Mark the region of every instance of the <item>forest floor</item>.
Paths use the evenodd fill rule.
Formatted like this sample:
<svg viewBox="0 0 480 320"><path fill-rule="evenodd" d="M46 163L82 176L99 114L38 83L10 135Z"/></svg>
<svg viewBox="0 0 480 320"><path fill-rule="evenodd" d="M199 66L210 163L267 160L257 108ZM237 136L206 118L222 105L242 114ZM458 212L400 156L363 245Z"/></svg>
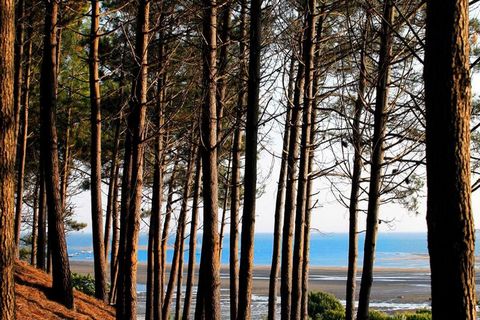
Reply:
<svg viewBox="0 0 480 320"><path fill-rule="evenodd" d="M115 319L114 309L98 300L94 298L77 291L74 292L75 298L75 310L70 310L55 302L49 299L52 281L49 275L23 262L16 262L15 269L16 315L18 320L27 319L31 320L72 319L84 320L98 319L111 320Z"/></svg>

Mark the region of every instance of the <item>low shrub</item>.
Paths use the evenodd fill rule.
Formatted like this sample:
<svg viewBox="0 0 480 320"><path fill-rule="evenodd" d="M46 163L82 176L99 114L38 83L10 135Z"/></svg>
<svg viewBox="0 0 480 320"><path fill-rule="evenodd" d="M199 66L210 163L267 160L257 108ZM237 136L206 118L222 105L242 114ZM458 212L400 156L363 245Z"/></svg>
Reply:
<svg viewBox="0 0 480 320"><path fill-rule="evenodd" d="M86 294L92 296L94 296L95 292L95 279L89 274L85 275L81 275L76 273L72 273L72 280L73 288Z"/></svg>
<svg viewBox="0 0 480 320"><path fill-rule="evenodd" d="M308 298L308 314L312 319L321 320L328 320L332 319L335 320L338 318L324 318L326 313L332 311L340 312L344 313L344 309L342 305L338 299L333 295L328 293L322 292L310 292Z"/></svg>

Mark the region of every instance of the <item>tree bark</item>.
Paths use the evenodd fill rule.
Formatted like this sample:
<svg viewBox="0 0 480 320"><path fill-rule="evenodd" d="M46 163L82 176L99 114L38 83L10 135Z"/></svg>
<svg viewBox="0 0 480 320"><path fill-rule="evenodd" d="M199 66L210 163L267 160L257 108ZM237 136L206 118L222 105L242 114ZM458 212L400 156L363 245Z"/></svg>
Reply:
<svg viewBox="0 0 480 320"><path fill-rule="evenodd" d="M31 252L30 263L33 267L34 266L36 265L37 243L38 218L38 213L39 191L39 182L37 179L35 186L34 196L33 203L32 232L31 235Z"/></svg>
<svg viewBox="0 0 480 320"><path fill-rule="evenodd" d="M150 1L146 0L139 0L138 4L136 24L136 31L135 54L137 63L134 70L135 77L132 84L132 90L130 104L130 113L128 119L128 133L131 137L131 167L130 194L128 195L131 199L128 205L128 213L126 226L125 243L125 255L122 276L123 276L121 309L117 311L117 319L135 319L137 316L137 305L136 300L137 296L136 285L137 257L137 251L140 221L143 180L143 172L145 124L147 97L148 49L149 13L150 5Z"/></svg>
<svg viewBox="0 0 480 320"><path fill-rule="evenodd" d="M37 261L36 265L38 269L45 271L46 269L46 243L47 239L46 228L46 221L47 219L46 214L47 208L45 186L44 168L43 161L42 157L40 155L39 168L39 190L39 203L38 222L37 253Z"/></svg>
<svg viewBox="0 0 480 320"><path fill-rule="evenodd" d="M14 221L15 217L14 204L15 163L16 159L15 122L15 114L13 97L14 95L14 57L15 25L14 25L15 13L14 0L0 0L0 51L2 54L0 60L0 99L0 140L0 253L0 319L12 320L15 319L15 292L14 273L15 251L15 240Z"/></svg>
<svg viewBox="0 0 480 320"><path fill-rule="evenodd" d="M102 183L101 176L102 171L101 152L101 116L99 66L99 60L98 51L99 43L100 3L96 0L91 0L91 22L90 39L89 62L89 79L90 89L91 117L90 121L91 127L91 184L90 188L91 194L92 237L93 242L94 264L95 288L95 297L103 301L107 301L106 272L105 248L103 240L103 216L101 196L101 187Z"/></svg>
<svg viewBox="0 0 480 320"><path fill-rule="evenodd" d="M313 97L314 57L317 15L316 10L317 5L316 0L309 0L306 6L306 15L307 27L303 44L304 48L303 50L305 66L305 81L301 143L300 161L299 168L297 198L296 205L295 240L293 254L293 260L296 266L292 271L291 320L299 320L304 316L301 314L302 304L302 282L304 251L305 221L308 208L307 200L308 196L307 192L309 176L311 144L312 121Z"/></svg>
<svg viewBox="0 0 480 320"><path fill-rule="evenodd" d="M294 220L296 192L297 168L296 164L299 154L299 147L298 138L300 129L301 109L300 105L302 100L305 80L304 78L305 70L304 64L300 61L298 65L295 87L292 112L290 139L289 144L287 164L287 180L285 198L285 203L284 222L282 234L281 291L281 320L290 320L291 310L292 275L293 263L293 252L292 244L294 225Z"/></svg>
<svg viewBox="0 0 480 320"><path fill-rule="evenodd" d="M207 315L212 320L217 320L221 319L220 302L220 277L218 221L218 188L217 149L217 110L216 99L217 81L216 77L217 70L216 66L217 52L217 0L203 0L203 51L202 55L203 61L203 97L201 133L202 138L200 147L203 165L203 192L204 204L203 213L204 228L200 269L200 280L195 315L195 319L200 320L203 314Z"/></svg>
<svg viewBox="0 0 480 320"><path fill-rule="evenodd" d="M198 213L198 204L200 195L201 181L201 165L202 165L200 156L197 156L196 163L196 173L194 185L194 190L190 230L189 249L188 267L186 285L185 293L184 304L182 315L182 319L186 320L189 319L190 314L190 310L192 291L194 279L194 272L196 256L197 233Z"/></svg>
<svg viewBox="0 0 480 320"><path fill-rule="evenodd" d="M22 107L23 75L24 43L24 34L25 4L25 0L19 0L16 5L16 11L15 15L16 23L16 32L14 52L14 94L15 130L15 138L17 145L18 173L17 177L15 223L15 241L17 249L17 257L19 253L21 226L23 194L23 183L24 165L22 168L22 162L24 162L22 151L22 141L18 140L19 136Z"/></svg>
<svg viewBox="0 0 480 320"><path fill-rule="evenodd" d="M430 257L431 274L432 312L433 319L476 319L475 277L474 264L474 240L475 234L471 202L470 172L470 120L471 100L469 50L469 2L465 0L459 1L427 1L426 39L424 72L426 104L427 201L428 244Z"/></svg>
<svg viewBox="0 0 480 320"><path fill-rule="evenodd" d="M352 125L352 138L354 150L353 168L351 186L349 205L349 241L348 262L346 292L346 320L353 320L355 311L355 295L357 268L358 246L358 200L360 188L360 182L363 163L362 158L363 150L362 143L362 134L360 124L362 113L365 108L364 102L365 100L365 91L367 82L366 57L366 48L369 23L370 18L367 10L367 15L365 25L364 36L362 40L362 46L360 56L360 65L359 80L357 98L355 105L354 117Z"/></svg>
<svg viewBox="0 0 480 320"><path fill-rule="evenodd" d="M52 298L69 308L74 308L73 293L63 220L63 213L59 187L60 187L56 124L56 105L57 69L56 65L57 61L57 25L58 5L56 1L46 2L44 52L41 69L40 94L41 116L41 155L44 160L45 181L48 210L48 242L52 258L52 275L53 279L52 292Z"/></svg>
<svg viewBox="0 0 480 320"><path fill-rule="evenodd" d="M386 0L384 7L379 58L378 73L378 79L376 91L376 98L374 116L374 129L370 175L370 179L366 228L362 274L357 317L358 320L367 320L369 311L370 294L373 281L373 271L378 225L379 205L382 171L382 165L384 156L384 152L383 148L384 144L388 109L388 84L390 76L390 69L392 50L392 40L391 27L393 24L393 7L392 0Z"/></svg>
<svg viewBox="0 0 480 320"><path fill-rule="evenodd" d="M287 106L284 130L283 143L281 156L282 156L279 175L277 192L275 205L274 228L274 237L272 259L270 273L269 288L268 311L268 320L275 320L276 315L277 281L280 263L281 235L281 231L283 223L282 214L285 202L285 188L287 176L287 166L288 150L290 135L290 124L292 109L292 105L294 86L294 78L295 60L293 56L292 56L289 69L289 79L287 93Z"/></svg>

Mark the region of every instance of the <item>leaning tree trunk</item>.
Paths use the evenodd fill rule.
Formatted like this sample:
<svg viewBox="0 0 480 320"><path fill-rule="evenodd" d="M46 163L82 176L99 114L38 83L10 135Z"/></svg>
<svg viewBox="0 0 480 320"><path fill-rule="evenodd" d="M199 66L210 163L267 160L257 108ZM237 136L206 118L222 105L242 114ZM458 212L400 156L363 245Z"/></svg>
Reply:
<svg viewBox="0 0 480 320"><path fill-rule="evenodd" d="M238 312L237 319L242 320L250 319L253 271L254 240L255 218L257 182L257 156L259 104L260 77L261 39L262 0L252 0L250 9L251 13L250 30L250 45L248 79L247 117L246 121L245 158L244 193L244 201L242 221L241 244L241 255L239 277L241 280L239 284L238 303Z"/></svg>
<svg viewBox="0 0 480 320"><path fill-rule="evenodd" d="M346 320L353 320L355 308L354 304L356 283L358 247L358 233L357 229L359 193L360 189L360 181L363 163L362 158L362 134L360 124L362 113L365 108L364 102L367 76L366 63L366 48L369 22L370 18L367 11L367 16L365 24L365 29L363 33L362 46L360 57L360 64L359 81L357 97L355 104L354 118L352 125L352 138L354 150L353 168L351 186L351 190L349 204L349 240L348 263L346 290Z"/></svg>
<svg viewBox="0 0 480 320"><path fill-rule="evenodd" d="M128 119L128 130L131 137L131 177L129 194L130 202L128 206L128 211L125 234L125 256L123 262L122 275L123 277L121 307L117 312L117 319L135 319L137 316L137 301L136 279L137 259L138 241L140 222L143 182L143 172L145 125L146 110L147 104L148 41L150 0L139 0L136 23L136 31L135 54L137 63L134 70L135 77L132 84L132 90L130 104L130 113Z"/></svg>
<svg viewBox="0 0 480 320"><path fill-rule="evenodd" d="M306 15L307 27L303 44L303 50L305 66L305 82L303 112L300 159L298 179L295 225L295 240L292 260L296 262L292 272L291 320L299 320L304 316L301 314L302 304L302 276L304 272L303 268L304 250L305 217L308 211L307 204L307 193L309 176L311 144L310 140L312 131L313 89L314 65L314 56L316 32L316 0L309 0L306 6Z"/></svg>
<svg viewBox="0 0 480 320"><path fill-rule="evenodd" d="M380 191L381 187L382 165L384 156L384 152L383 148L384 144L388 109L388 87L392 50L392 40L391 27L393 24L393 7L392 0L386 0L384 8L381 36L381 43L379 56L378 77L376 92L376 99L374 115L374 131L372 147L369 193L364 251L364 256L357 317L358 320L367 320L369 311L370 294L373 281L373 271L378 224Z"/></svg>
<svg viewBox="0 0 480 320"><path fill-rule="evenodd" d="M194 273L196 254L197 235L198 213L198 205L200 193L201 183L201 157L197 156L195 167L196 167L196 173L194 185L194 190L190 228L188 267L186 285L184 303L184 305L181 319L185 320L189 319L193 284L194 280Z"/></svg>
<svg viewBox="0 0 480 320"><path fill-rule="evenodd" d="M216 76L217 70L216 66L217 52L217 0L203 0L203 55L203 97L201 133L202 137L200 148L203 166L203 194L204 202L203 215L204 227L200 268L200 278L195 315L195 319L200 320L205 313L211 320L217 320L221 319L220 302L220 275L218 221L218 183L217 154L217 110L216 99L217 83Z"/></svg>
<svg viewBox="0 0 480 320"><path fill-rule="evenodd" d="M290 136L290 125L291 115L294 84L294 76L295 60L292 55L289 71L289 79L287 93L287 109L284 128L283 144L281 154L282 158L280 168L275 206L274 225L274 237L272 259L270 273L269 288L268 311L268 320L275 320L276 315L277 287L277 280L279 269L281 242L281 230L283 222L282 216L282 212L284 208L285 200L285 189L287 174L287 166L288 148Z"/></svg>
<svg viewBox="0 0 480 320"><path fill-rule="evenodd" d="M57 74L56 69L57 25L58 5L56 1L46 2L44 51L41 69L40 94L41 116L41 156L43 160L48 210L48 242L52 258L52 275L53 279L52 290L53 299L70 308L74 307L73 289L72 285L63 220L63 213L59 187L60 186L56 123L56 100Z"/></svg>
<svg viewBox="0 0 480 320"><path fill-rule="evenodd" d="M15 131L15 119L13 95L14 73L14 50L15 30L14 23L15 9L13 0L0 0L0 51L2 54L0 60L0 110L0 158L0 261L0 319L15 319L14 265L15 257L15 240L14 221L15 217L14 204L14 191L16 150Z"/></svg>
<svg viewBox="0 0 480 320"><path fill-rule="evenodd" d="M92 238L93 242L94 264L95 288L95 297L103 301L107 301L106 274L106 270L105 249L103 240L103 223L102 219L103 215L101 197L102 173L101 150L101 117L100 94L99 63L99 58L98 51L99 43L100 3L96 0L91 0L91 22L90 39L89 62L89 77L90 91L91 113L90 126L91 124L91 185L90 189L91 193Z"/></svg>
<svg viewBox="0 0 480 320"><path fill-rule="evenodd" d="M469 50L469 4L468 0L452 1L431 1L427 2L427 18L424 77L425 81L426 111L427 196L427 211L428 241L431 271L432 311L433 319L476 319L475 277L474 262L474 240L475 234L473 216L471 208L470 166L470 123L471 101Z"/></svg>

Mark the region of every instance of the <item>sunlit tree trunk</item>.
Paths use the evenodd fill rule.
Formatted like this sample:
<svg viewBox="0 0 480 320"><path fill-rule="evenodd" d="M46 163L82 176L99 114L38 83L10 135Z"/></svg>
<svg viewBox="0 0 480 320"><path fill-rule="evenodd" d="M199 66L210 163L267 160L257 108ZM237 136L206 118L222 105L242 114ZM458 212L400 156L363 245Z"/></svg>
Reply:
<svg viewBox="0 0 480 320"><path fill-rule="evenodd" d="M15 10L13 0L0 0L0 51L2 54L0 58L0 106L0 153L0 256L0 319L15 319L15 293L14 272L15 250L15 240L14 221L15 217L14 204L14 191L16 150L15 131L15 114L13 97L14 93L14 54L15 28L14 24Z"/></svg>
<svg viewBox="0 0 480 320"><path fill-rule="evenodd" d="M433 319L476 319L476 309L477 301L475 296L474 243L475 234L473 216L471 207L470 166L470 123L471 99L469 33L469 2L465 0L431 1L427 2L426 40L424 71L426 106L427 201L428 244L430 257L431 275L432 313Z"/></svg>
<svg viewBox="0 0 480 320"><path fill-rule="evenodd" d="M58 5L56 1L46 2L44 47L42 64L41 69L40 92L41 118L41 152L43 160L48 210L48 243L52 257L52 276L53 280L52 291L54 299L69 308L74 308L74 300L73 293L63 220L62 200L60 194L59 163L58 158L56 122L56 113L57 61L57 25Z"/></svg>

